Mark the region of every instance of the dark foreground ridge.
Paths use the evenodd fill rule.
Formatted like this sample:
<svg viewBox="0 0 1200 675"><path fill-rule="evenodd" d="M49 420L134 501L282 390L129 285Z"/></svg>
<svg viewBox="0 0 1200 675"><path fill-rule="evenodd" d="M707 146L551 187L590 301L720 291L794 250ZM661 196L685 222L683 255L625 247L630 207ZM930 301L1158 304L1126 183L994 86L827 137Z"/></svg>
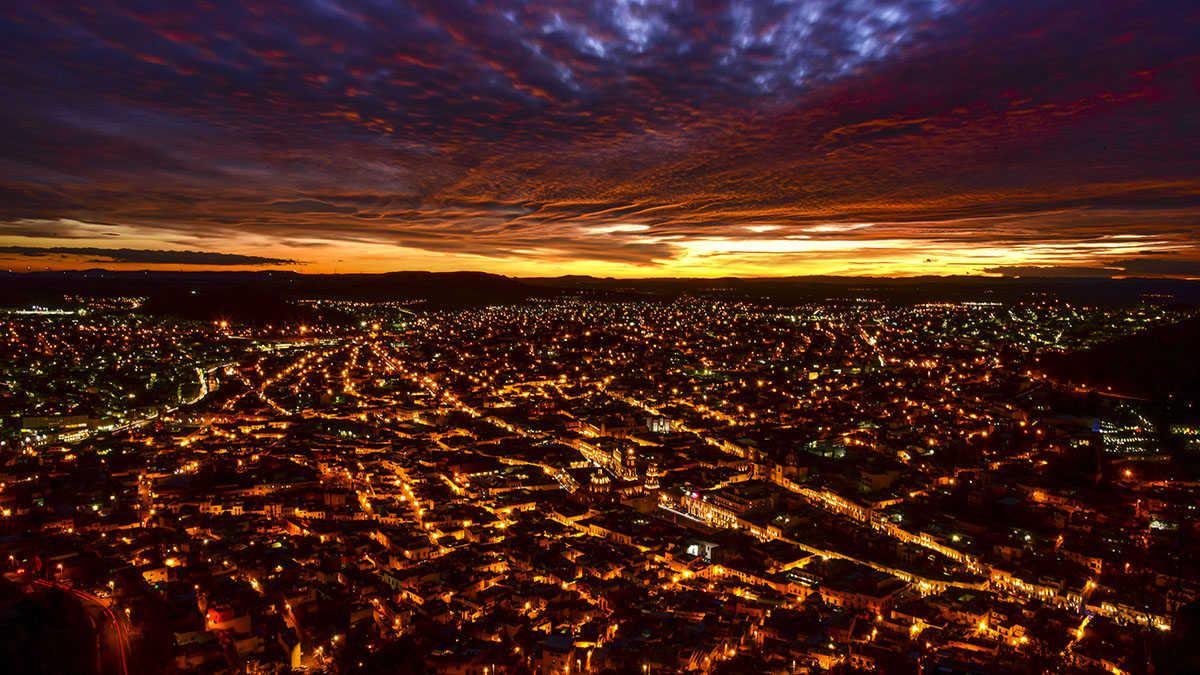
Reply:
<svg viewBox="0 0 1200 675"><path fill-rule="evenodd" d="M1191 318L1174 324L1153 327L1117 340L1072 353L1045 358L1048 371L1057 378L1142 398L1160 400L1174 399L1183 404L1200 402L1200 318Z"/></svg>

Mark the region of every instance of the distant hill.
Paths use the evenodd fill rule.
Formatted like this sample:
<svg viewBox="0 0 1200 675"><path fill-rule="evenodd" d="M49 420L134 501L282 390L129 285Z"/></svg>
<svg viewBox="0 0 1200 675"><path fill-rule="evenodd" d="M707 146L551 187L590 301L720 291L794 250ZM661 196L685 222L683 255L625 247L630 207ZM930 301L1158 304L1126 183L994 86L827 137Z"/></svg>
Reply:
<svg viewBox="0 0 1200 675"><path fill-rule="evenodd" d="M296 275L288 281L288 290L295 299L321 299L379 301L421 300L440 308L520 303L532 298L553 296L555 293L510 277L480 272L457 272L439 273L414 271L377 274L316 275Z"/></svg>
<svg viewBox="0 0 1200 675"><path fill-rule="evenodd" d="M1200 406L1200 317L1195 317L1173 324L1153 327L1111 342L1069 354L1041 357L1042 366L1047 373L1059 380L1086 384L1093 387L1111 387L1114 392L1161 401L1172 397L1177 403L1189 402Z"/></svg>
<svg viewBox="0 0 1200 675"><path fill-rule="evenodd" d="M1172 304L1200 305L1200 282L1168 279L1109 279L953 277L879 278L841 277L725 278L712 279L678 278L619 279L575 275L550 278L515 278L479 272L440 273L411 271L377 274L303 274L285 271L239 272L88 271L0 273L0 308L61 303L64 296L118 297L148 297L148 310L205 320L227 319L273 323L315 320L312 310L297 306L298 300L403 301L423 309L447 309L510 304L567 296L606 300L664 299L698 297L789 305L818 301L868 299L897 303L948 302L1007 302L1051 298L1082 304L1122 304L1145 301Z"/></svg>
<svg viewBox="0 0 1200 675"><path fill-rule="evenodd" d="M312 309L297 305L298 300L411 301L424 308L447 309L524 302L532 298L555 296L560 291L532 285L508 277L476 272L451 273L399 272L384 274L311 275L288 272L165 272L150 271L118 272L90 270L84 271L0 274L0 306L17 307L36 303L51 306L62 303L63 296L110 297L146 297L145 311L205 320L229 320L267 323L311 321L320 317Z"/></svg>
<svg viewBox="0 0 1200 675"><path fill-rule="evenodd" d="M1174 279L1042 278L1029 277L1017 278L975 277L968 276L883 278L820 276L741 278L728 277L711 279L675 278L615 279L573 275L561 277L521 279L527 283L556 288L607 292L624 296L659 295L765 300L778 304L795 304L818 300L867 298L898 303L982 301L1007 302L1024 300L1043 295L1078 304L1124 304L1142 301L1193 305L1200 304L1200 282Z"/></svg>
<svg viewBox="0 0 1200 675"><path fill-rule="evenodd" d="M228 286L203 286L199 288L183 289L171 287L155 289L147 293L147 300L140 308L139 312L150 315L168 315L186 319L270 325L305 324L320 322L331 323L344 323L350 320L348 316L328 311L324 312L290 301L271 291L262 289L254 284Z"/></svg>

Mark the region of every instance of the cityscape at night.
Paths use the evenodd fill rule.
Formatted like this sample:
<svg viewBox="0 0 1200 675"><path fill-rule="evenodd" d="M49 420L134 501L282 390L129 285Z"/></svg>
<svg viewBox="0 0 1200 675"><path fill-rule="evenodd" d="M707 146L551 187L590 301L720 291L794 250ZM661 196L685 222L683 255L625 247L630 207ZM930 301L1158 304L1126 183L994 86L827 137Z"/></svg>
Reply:
<svg viewBox="0 0 1200 675"><path fill-rule="evenodd" d="M80 3L16 0L0 15L0 672L28 675L1170 675L1200 672L1200 8L1177 0L107 0Z"/></svg>
<svg viewBox="0 0 1200 675"><path fill-rule="evenodd" d="M1141 336L1183 330L1195 338L1198 311L1155 292L1138 303L1083 305L1030 289L1021 300L880 301L880 287L842 288L841 296L782 305L717 289L676 295L545 286L521 303L442 309L439 302L312 299L295 303L312 318L280 325L147 314L148 297L63 298L3 315L1 506L11 619L33 613L19 598L69 588L76 610L89 615L99 640L61 672L409 672L454 673L1143 672L1172 649L1175 625L1200 592L1196 522L1200 420L1187 396L1178 401L1113 390L1104 377L1072 380L1066 358ZM13 640L70 640L70 626L15 625Z"/></svg>

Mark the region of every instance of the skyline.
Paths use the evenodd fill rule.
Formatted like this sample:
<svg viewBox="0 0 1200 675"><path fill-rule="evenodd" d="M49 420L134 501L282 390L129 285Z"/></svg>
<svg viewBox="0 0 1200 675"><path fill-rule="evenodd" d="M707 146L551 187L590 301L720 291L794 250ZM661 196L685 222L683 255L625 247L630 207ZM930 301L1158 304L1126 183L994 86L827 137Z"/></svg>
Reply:
<svg viewBox="0 0 1200 675"><path fill-rule="evenodd" d="M1200 276L1200 11L1167 1L1125 4L929 1L832 3L685 2L505 3L203 3L157 11L151 3L121 2L75 7L16 5L0 23L0 96L0 269L290 269L308 273L478 270L515 276L582 274L615 277L849 275Z"/></svg>

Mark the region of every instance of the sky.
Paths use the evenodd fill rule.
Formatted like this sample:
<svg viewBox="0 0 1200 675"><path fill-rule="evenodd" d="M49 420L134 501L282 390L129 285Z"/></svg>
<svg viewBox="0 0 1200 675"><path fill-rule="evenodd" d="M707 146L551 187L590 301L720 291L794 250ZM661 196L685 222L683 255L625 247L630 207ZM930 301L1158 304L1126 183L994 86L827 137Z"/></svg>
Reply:
<svg viewBox="0 0 1200 675"><path fill-rule="evenodd" d="M0 1L0 269L285 269L311 273L479 270L517 276L597 275L614 277L840 275L1200 276L1200 4L1182 1L1048 0L557 0L286 0Z"/></svg>

